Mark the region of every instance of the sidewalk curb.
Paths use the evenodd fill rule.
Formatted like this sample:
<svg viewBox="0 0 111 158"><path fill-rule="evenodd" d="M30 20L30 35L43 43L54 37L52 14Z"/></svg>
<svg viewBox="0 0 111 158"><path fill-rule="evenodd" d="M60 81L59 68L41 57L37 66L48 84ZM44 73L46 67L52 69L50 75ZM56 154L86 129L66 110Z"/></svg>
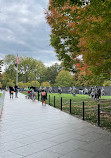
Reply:
<svg viewBox="0 0 111 158"><path fill-rule="evenodd" d="M4 90L0 99L0 116L1 116L4 103L5 93L5 92Z"/></svg>

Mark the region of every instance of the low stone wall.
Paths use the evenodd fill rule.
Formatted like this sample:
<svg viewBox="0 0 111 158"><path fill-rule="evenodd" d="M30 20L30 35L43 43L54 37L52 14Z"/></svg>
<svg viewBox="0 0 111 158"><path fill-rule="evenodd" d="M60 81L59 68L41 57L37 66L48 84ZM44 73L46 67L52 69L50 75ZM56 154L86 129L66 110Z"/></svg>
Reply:
<svg viewBox="0 0 111 158"><path fill-rule="evenodd" d="M104 88L105 95L107 96L111 96L111 86L103 86L105 87L101 86L98 86L96 87L101 89ZM76 93L79 94L79 90L84 90L86 88L89 90L92 88L90 87L75 87L76 89ZM70 87L61 87L62 91L62 93L66 93L69 94L70 92L69 91ZM54 93L58 93L58 88L56 87L52 87L52 92ZM50 88L45 89L48 91L49 89Z"/></svg>
<svg viewBox="0 0 111 158"><path fill-rule="evenodd" d="M0 99L0 116L2 111L4 100L5 94L5 90L4 92L3 90L2 95Z"/></svg>

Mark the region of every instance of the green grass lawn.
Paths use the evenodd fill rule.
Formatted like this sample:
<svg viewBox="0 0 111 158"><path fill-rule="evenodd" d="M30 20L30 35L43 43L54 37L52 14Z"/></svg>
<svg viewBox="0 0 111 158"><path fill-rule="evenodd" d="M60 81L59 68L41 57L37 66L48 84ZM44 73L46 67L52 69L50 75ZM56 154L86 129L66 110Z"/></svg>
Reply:
<svg viewBox="0 0 111 158"><path fill-rule="evenodd" d="M2 93L0 93L0 98L2 95Z"/></svg>
<svg viewBox="0 0 111 158"><path fill-rule="evenodd" d="M87 120L89 122L93 123L97 125L97 112L98 104L100 104L100 109L101 113L100 118L101 122L100 126L110 130L111 132L111 96L103 96L101 97L99 102L92 99L87 95L78 94L75 96L74 96L71 94L59 94L55 93L49 94L48 92L47 96L47 100L46 103L52 105L50 106L54 106L54 95L55 97L55 107L59 109L61 109L61 96L62 98L62 110L68 113L70 113L70 98L71 100L71 114L82 119L83 117L83 102L84 100L85 110L85 120ZM27 95L26 91L25 93L24 91L23 94ZM41 98L40 96L40 100L41 102ZM50 96L50 101L49 99Z"/></svg>
<svg viewBox="0 0 111 158"><path fill-rule="evenodd" d="M22 94L27 95L27 92L21 92Z"/></svg>

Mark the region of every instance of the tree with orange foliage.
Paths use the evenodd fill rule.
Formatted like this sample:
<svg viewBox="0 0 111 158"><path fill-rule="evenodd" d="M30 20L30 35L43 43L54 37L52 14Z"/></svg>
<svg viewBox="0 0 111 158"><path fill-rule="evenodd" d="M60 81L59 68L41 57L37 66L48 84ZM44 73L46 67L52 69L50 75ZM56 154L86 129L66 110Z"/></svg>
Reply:
<svg viewBox="0 0 111 158"><path fill-rule="evenodd" d="M77 0L50 0L49 9L47 13L47 20L52 29L51 40L51 44L55 49L58 59L64 62L66 69L74 71L73 70L73 66L78 62L77 57L81 54L83 59L83 63L87 64L91 72L96 75L99 76L104 79L106 78L110 78L111 72L111 31L110 33L111 27L111 1L109 0L106 1L102 0L91 0L89 4L83 7L82 2L83 1Z"/></svg>
<svg viewBox="0 0 111 158"><path fill-rule="evenodd" d="M60 9L52 5L52 1L50 1L49 12L47 12L47 16L46 17L48 22L52 29L52 33L50 37L51 37L51 44L55 49L57 56L59 60L63 61L64 65L66 68L66 69L74 71L73 67L76 62L76 55L77 57L80 52L80 48L78 46L80 37L75 28L75 24L78 20L75 12L75 17L76 21L75 23L74 22L72 24L72 18L73 17L69 16L71 11L72 13L77 11L77 6L70 6L69 3L65 3L65 5Z"/></svg>
<svg viewBox="0 0 111 158"><path fill-rule="evenodd" d="M104 82L100 75L96 76L98 75L93 74L90 70L89 66L88 65L83 63L84 62L79 62L81 63L76 63L76 72L73 77L73 85L76 86L93 86L97 85L98 86L102 86Z"/></svg>
<svg viewBox="0 0 111 158"><path fill-rule="evenodd" d="M83 14L83 17L87 17L82 19L81 20L80 29L81 33L82 41L86 41L84 42L86 43L81 45L83 54L83 61L89 66L92 73L98 76L100 75L101 78L106 79L111 77L111 30L110 32L111 28L111 1L109 0L105 1L103 0L97 1L99 0L92 0L89 6L85 7L85 10Z"/></svg>

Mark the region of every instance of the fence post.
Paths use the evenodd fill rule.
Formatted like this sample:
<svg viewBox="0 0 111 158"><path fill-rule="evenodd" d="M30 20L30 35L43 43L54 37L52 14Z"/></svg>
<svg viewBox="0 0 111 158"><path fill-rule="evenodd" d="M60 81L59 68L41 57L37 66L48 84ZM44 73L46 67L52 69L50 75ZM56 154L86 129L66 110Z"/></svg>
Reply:
<svg viewBox="0 0 111 158"><path fill-rule="evenodd" d="M62 96L61 98L61 112L62 110Z"/></svg>
<svg viewBox="0 0 111 158"><path fill-rule="evenodd" d="M71 98L70 100L70 114L71 112Z"/></svg>
<svg viewBox="0 0 111 158"><path fill-rule="evenodd" d="M100 105L98 103L98 126L100 126Z"/></svg>
<svg viewBox="0 0 111 158"><path fill-rule="evenodd" d="M50 104L50 94L49 96L49 106Z"/></svg>
<svg viewBox="0 0 111 158"><path fill-rule="evenodd" d="M83 120L85 120L84 113L84 100L83 103Z"/></svg>
<svg viewBox="0 0 111 158"><path fill-rule="evenodd" d="M55 95L54 97L54 108L55 106Z"/></svg>

